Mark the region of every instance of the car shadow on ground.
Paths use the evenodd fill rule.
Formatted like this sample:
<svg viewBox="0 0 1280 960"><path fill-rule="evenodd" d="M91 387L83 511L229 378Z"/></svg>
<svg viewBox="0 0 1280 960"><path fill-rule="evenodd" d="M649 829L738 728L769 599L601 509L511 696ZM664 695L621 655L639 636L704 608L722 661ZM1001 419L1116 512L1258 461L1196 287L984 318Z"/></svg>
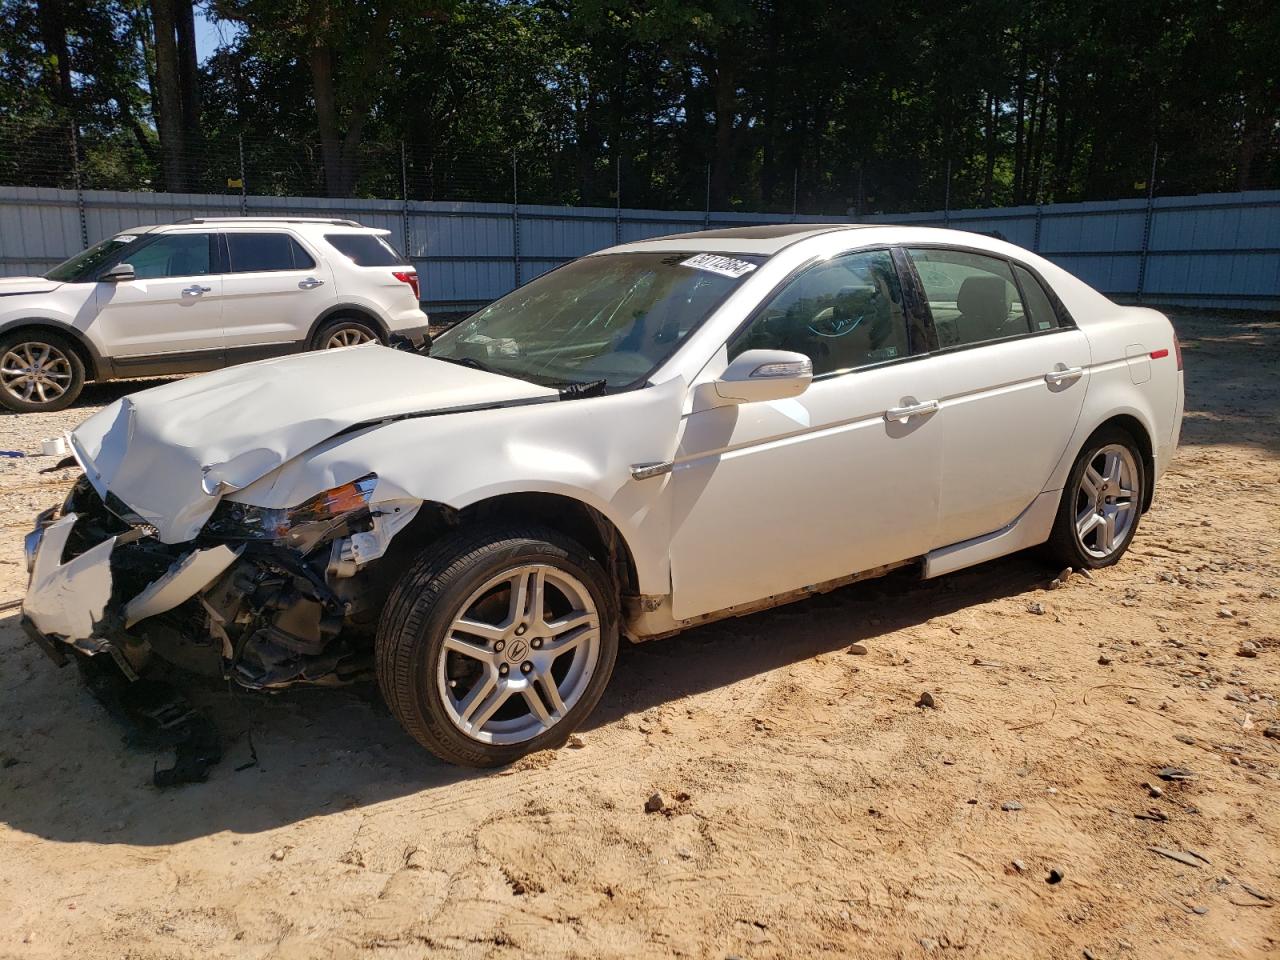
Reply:
<svg viewBox="0 0 1280 960"><path fill-rule="evenodd" d="M179 682L183 693L212 718L224 736L225 760L211 771L209 781L159 792L149 784L154 765L168 766L170 752L128 746L124 730L87 693L72 667L59 671L23 637L12 614L0 623L0 648L8 665L0 706L0 819L21 832L59 841L157 845L225 832L249 834L417 793L428 808L467 795L467 781L510 775L510 770L474 771L436 761L401 731L370 683L338 690L305 690L268 697L238 692L187 675ZM768 671L862 641L873 648L879 636L995 598L1014 596L1043 586L1052 574L1031 555L1023 554L923 584L908 570L766 612L705 626L668 639L624 647L606 696L582 731L589 742L593 730L672 701L749 680Z"/></svg>

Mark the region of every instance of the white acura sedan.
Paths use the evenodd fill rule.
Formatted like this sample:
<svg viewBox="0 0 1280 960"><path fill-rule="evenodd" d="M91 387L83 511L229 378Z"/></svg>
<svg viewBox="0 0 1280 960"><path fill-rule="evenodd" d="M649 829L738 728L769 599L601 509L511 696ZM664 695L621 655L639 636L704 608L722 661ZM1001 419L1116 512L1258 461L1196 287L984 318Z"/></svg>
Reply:
<svg viewBox="0 0 1280 960"><path fill-rule="evenodd" d="M45 512L26 542L31 573L23 624L54 659L104 657L133 677L154 656L259 689L342 681L375 672L390 709L413 737L447 761L489 767L563 742L601 699L622 637L641 641L811 595L910 564L928 578L1044 543L1061 564L1090 569L1115 563L1127 549L1178 442L1184 392L1179 348L1169 321L1155 310L1119 306L1050 262L1008 243L962 232L908 227L786 225L693 233L613 247L540 276L439 337L426 357L373 344L255 363L146 390L103 409L69 436L83 475L62 507Z"/></svg>

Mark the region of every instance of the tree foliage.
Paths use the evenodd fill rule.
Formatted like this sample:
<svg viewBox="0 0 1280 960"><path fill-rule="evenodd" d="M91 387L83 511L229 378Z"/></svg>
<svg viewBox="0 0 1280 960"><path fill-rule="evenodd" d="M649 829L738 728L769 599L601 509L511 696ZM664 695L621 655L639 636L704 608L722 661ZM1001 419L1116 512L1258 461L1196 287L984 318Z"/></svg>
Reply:
<svg viewBox="0 0 1280 960"><path fill-rule="evenodd" d="M236 27L231 39L200 65L193 61L190 0L0 0L0 110L9 128L80 141L83 174L111 186L217 190L239 175L241 144L248 187L252 191L510 200L515 155L521 200L602 203L620 194L627 206L875 211L1123 197L1145 191L1157 145L1156 188L1167 194L1280 185L1280 5L1271 0L1150 0L1140 5L1091 0L652 0L200 0L199 14ZM0 165L8 178L22 177L20 144L0 147Z"/></svg>

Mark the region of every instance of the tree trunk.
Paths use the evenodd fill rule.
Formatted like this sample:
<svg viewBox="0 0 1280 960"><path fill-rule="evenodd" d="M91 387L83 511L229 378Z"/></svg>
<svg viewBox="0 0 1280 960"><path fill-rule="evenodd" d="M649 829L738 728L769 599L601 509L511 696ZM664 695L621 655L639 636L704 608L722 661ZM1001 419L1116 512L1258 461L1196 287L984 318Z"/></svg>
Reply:
<svg viewBox="0 0 1280 960"><path fill-rule="evenodd" d="M342 141L340 134L333 71L333 50L321 37L316 36L311 47L310 60L314 97L321 143L322 159L328 196L339 197L346 195L343 172Z"/></svg>
<svg viewBox="0 0 1280 960"><path fill-rule="evenodd" d="M73 93L71 63L67 38L64 0L38 0L37 7L38 20L42 43L47 57L53 60L53 71L47 77L53 101L70 114L73 103Z"/></svg>
<svg viewBox="0 0 1280 960"><path fill-rule="evenodd" d="M730 200L733 165L734 126L737 101L736 96L736 81L732 68L722 56L717 58L714 79L715 124L714 128L711 185L712 205L727 210Z"/></svg>
<svg viewBox="0 0 1280 960"><path fill-rule="evenodd" d="M161 145L163 173L166 190L180 193L185 187L179 62L175 33L173 0L150 0L155 40L157 125Z"/></svg>
<svg viewBox="0 0 1280 960"><path fill-rule="evenodd" d="M996 161L998 102L993 92L989 91L986 96L985 129L985 156L983 186L983 206L988 207L993 206L993 192L994 170Z"/></svg>
<svg viewBox="0 0 1280 960"><path fill-rule="evenodd" d="M184 156L195 157L201 153L201 130L199 72L195 39L194 8L190 0L173 0L177 34ZM193 190L199 188L198 180L193 171L188 171L187 186Z"/></svg>

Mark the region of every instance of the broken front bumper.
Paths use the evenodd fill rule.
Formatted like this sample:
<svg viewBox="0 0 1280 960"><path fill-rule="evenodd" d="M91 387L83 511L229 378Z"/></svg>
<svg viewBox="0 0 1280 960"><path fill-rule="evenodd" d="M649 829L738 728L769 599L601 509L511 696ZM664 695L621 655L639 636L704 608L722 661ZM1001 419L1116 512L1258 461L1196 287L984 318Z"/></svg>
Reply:
<svg viewBox="0 0 1280 960"><path fill-rule="evenodd" d="M121 597L113 578L111 558L117 547L146 535L137 529L110 537L64 562L68 542L79 516L73 511L54 519L54 509L40 514L35 528L23 541L31 580L22 606L24 629L56 662L65 662L64 645L91 656L109 648L113 636L146 619L173 609L213 583L237 558L241 551L224 545L194 550L173 561L166 571L128 599Z"/></svg>

